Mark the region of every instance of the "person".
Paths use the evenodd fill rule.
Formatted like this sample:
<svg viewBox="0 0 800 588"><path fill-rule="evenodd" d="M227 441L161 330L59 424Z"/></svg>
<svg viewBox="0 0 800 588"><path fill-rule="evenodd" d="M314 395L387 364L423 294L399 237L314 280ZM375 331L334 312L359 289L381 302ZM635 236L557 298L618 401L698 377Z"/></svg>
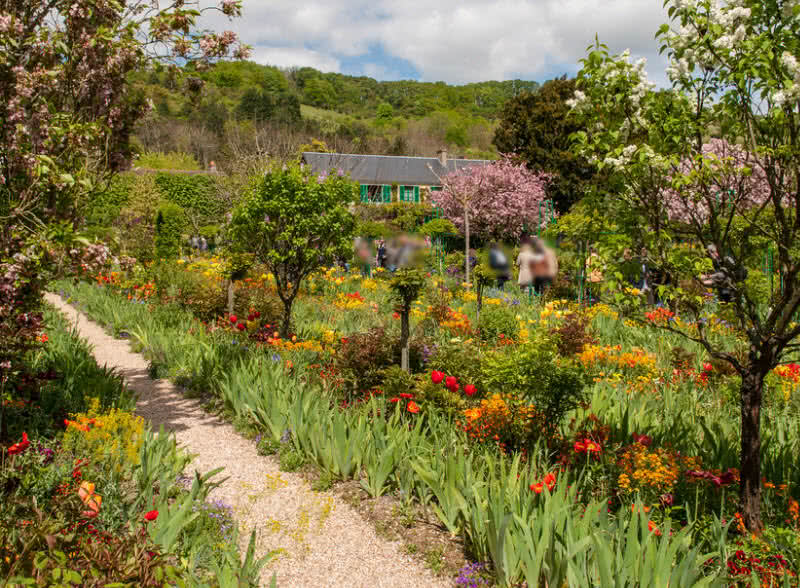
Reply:
<svg viewBox="0 0 800 588"><path fill-rule="evenodd" d="M533 240L533 244L532 248L534 256L530 263L533 282L534 292L538 295L542 295L549 281L549 274L548 261L543 242L537 236Z"/></svg>
<svg viewBox="0 0 800 588"><path fill-rule="evenodd" d="M385 266L387 257L386 244L384 240L380 239L377 244L376 265L379 267L384 268Z"/></svg>
<svg viewBox="0 0 800 588"><path fill-rule="evenodd" d="M475 249L469 249L469 263L470 269L474 269L478 262L477 253Z"/></svg>
<svg viewBox="0 0 800 588"><path fill-rule="evenodd" d="M196 249L195 250L199 248L199 242L198 238L195 234L191 239L191 245L192 249Z"/></svg>
<svg viewBox="0 0 800 588"><path fill-rule="evenodd" d="M542 242L541 246L543 251L545 264L542 286L543 289L547 288L553 284L557 276L559 267L558 264L558 260L555 251Z"/></svg>
<svg viewBox="0 0 800 588"><path fill-rule="evenodd" d="M202 235L199 242L200 250L205 252L208 248L208 244L206 238Z"/></svg>
<svg viewBox="0 0 800 588"><path fill-rule="evenodd" d="M735 260L730 256L721 257L715 245L711 244L706 248L714 268L714 273L707 276L701 276L701 283L707 286L715 288L720 302L727 303L731 302L736 289L735 284L745 280L748 274L747 269L737 264Z"/></svg>
<svg viewBox="0 0 800 588"><path fill-rule="evenodd" d="M533 282L533 275L531 268L539 261L533 250L529 242L526 240L522 242L516 263L519 269L518 278L518 284L520 288L530 287Z"/></svg>
<svg viewBox="0 0 800 588"><path fill-rule="evenodd" d="M502 291L506 282L510 279L510 267L506 256L497 243L492 243L490 246L489 257L489 266L495 273L497 277L497 288Z"/></svg>

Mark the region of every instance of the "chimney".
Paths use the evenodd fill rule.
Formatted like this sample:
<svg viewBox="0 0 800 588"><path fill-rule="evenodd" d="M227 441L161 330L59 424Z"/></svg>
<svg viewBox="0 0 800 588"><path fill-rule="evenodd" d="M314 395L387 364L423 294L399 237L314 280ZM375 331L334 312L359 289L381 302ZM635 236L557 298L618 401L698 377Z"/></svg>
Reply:
<svg viewBox="0 0 800 588"><path fill-rule="evenodd" d="M440 163L443 167L446 167L447 163L447 152L446 148L441 148L437 153L438 158Z"/></svg>

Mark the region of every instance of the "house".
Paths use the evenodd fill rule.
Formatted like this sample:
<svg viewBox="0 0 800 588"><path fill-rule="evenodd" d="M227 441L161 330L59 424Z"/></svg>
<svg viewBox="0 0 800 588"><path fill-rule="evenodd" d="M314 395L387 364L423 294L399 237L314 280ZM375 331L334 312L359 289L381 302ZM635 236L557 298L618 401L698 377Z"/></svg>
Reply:
<svg viewBox="0 0 800 588"><path fill-rule="evenodd" d="M361 203L421 202L421 192L441 190L441 178L450 173L475 165L487 165L489 160L447 159L447 151L441 150L438 157L413 157L304 152L302 156L302 162L310 167L315 174L323 174L335 170L341 170L361 185Z"/></svg>

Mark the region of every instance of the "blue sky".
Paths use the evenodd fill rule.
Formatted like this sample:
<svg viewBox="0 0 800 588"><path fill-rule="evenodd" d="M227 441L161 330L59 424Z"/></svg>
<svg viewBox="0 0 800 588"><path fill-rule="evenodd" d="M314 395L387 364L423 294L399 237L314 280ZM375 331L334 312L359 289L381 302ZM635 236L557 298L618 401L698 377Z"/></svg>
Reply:
<svg viewBox="0 0 800 588"><path fill-rule="evenodd" d="M253 58L256 62L284 67L303 66L355 75L366 75L383 80L410 79L459 83L516 78L543 81L564 73L573 74L579 69L577 63L596 34L615 52L630 48L634 57L647 57L650 77L660 85L664 85L664 59L659 54L654 35L659 25L668 20L660 0L408 0L400 2L392 0L244 0L244 17L229 23L214 17L213 28L234 30L255 49Z"/></svg>

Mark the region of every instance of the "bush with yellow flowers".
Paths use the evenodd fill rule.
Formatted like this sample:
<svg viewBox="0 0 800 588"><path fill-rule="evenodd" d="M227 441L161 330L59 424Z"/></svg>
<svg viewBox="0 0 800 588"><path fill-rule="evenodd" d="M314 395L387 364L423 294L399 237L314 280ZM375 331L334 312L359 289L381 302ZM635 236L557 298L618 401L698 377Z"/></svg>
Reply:
<svg viewBox="0 0 800 588"><path fill-rule="evenodd" d="M113 409L104 413L99 410L99 401L93 398L87 412L75 414L65 421L67 428L63 438L63 448L74 453L91 456L94 461L107 463L116 472L122 471L126 464L137 464L139 460L139 451L143 442L144 422L142 418L121 410Z"/></svg>

